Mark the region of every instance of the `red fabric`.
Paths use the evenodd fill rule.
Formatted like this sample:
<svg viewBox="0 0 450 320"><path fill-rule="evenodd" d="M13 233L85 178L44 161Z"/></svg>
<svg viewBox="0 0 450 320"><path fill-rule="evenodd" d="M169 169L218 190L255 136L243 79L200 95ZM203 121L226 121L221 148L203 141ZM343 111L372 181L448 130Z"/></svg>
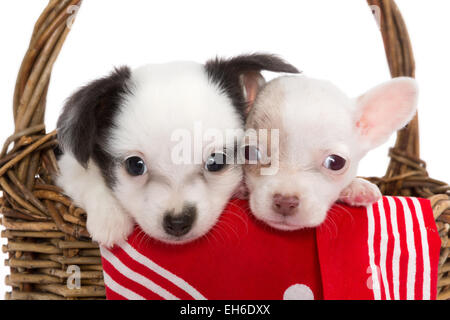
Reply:
<svg viewBox="0 0 450 320"><path fill-rule="evenodd" d="M428 200L411 198L384 197L381 201L367 208L353 208L338 204L330 210L327 221L318 228L289 232L277 231L258 221L248 214L248 202L240 200L232 200L211 232L204 237L186 245L168 245L149 238L137 228L126 244L109 249L101 248L107 295L108 299L362 299L435 299L440 242Z"/></svg>

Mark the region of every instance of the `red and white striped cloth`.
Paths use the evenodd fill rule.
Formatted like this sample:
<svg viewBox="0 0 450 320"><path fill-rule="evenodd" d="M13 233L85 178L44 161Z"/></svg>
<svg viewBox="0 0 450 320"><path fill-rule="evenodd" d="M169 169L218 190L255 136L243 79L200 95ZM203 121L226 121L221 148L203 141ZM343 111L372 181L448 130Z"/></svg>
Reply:
<svg viewBox="0 0 450 320"><path fill-rule="evenodd" d="M111 248L101 248L107 299L377 299L435 299L440 242L429 201L424 199L395 197L384 197L379 202L366 208L354 208L336 204L330 211L327 221L319 228L288 232L274 230L254 219L248 212L248 203L241 200L232 200L222 215L219 222L208 235L192 243L180 246L164 244L147 238L138 227L125 244Z"/></svg>

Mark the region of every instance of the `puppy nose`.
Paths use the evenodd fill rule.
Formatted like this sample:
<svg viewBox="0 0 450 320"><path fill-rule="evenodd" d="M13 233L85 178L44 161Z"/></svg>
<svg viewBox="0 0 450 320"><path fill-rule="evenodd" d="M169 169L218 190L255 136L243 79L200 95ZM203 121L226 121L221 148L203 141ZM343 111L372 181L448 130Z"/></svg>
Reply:
<svg viewBox="0 0 450 320"><path fill-rule="evenodd" d="M279 194L275 194L273 197L273 203L272 208L273 206L274 211L284 216L289 216L295 213L296 209L299 205L300 201L298 197L296 196L286 196Z"/></svg>
<svg viewBox="0 0 450 320"><path fill-rule="evenodd" d="M192 206L190 206L183 208L183 211L179 214L173 214L173 212L166 213L166 214L163 220L163 227L166 233L173 236L180 237L188 233L191 229L196 217L196 208Z"/></svg>

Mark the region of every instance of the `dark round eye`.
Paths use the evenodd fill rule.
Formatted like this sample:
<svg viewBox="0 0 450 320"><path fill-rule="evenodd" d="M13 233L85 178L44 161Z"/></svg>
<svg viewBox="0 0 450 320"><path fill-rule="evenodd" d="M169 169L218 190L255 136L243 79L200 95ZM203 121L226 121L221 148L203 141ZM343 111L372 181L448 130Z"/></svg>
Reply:
<svg viewBox="0 0 450 320"><path fill-rule="evenodd" d="M346 160L342 157L334 154L332 155L327 156L323 163L323 166L328 169L334 171L338 171L344 168L346 164Z"/></svg>
<svg viewBox="0 0 450 320"><path fill-rule="evenodd" d="M261 153L259 149L255 146L251 145L247 145L243 147L244 151L244 155L245 159L246 160L251 163L255 163L261 160Z"/></svg>
<svg viewBox="0 0 450 320"><path fill-rule="evenodd" d="M146 173L147 169L145 163L141 158L136 156L131 156L133 157L130 157L125 160L125 164L127 172L132 176L140 176Z"/></svg>
<svg viewBox="0 0 450 320"><path fill-rule="evenodd" d="M222 170L226 165L226 160L227 158L225 153L218 152L216 153L212 153L208 158L206 161L205 166L206 170L210 171L211 172L216 172Z"/></svg>

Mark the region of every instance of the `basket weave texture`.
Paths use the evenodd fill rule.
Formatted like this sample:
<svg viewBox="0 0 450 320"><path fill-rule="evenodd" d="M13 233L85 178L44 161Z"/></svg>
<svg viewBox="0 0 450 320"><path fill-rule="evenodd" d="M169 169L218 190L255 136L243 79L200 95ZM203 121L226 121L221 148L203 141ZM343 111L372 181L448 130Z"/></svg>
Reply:
<svg viewBox="0 0 450 320"><path fill-rule="evenodd" d="M100 254L97 244L92 242L86 229L86 212L75 206L67 196L55 185L52 177L59 171L53 150L57 143L55 131L46 133L44 122L46 99L52 68L70 30L68 21L76 8L81 5L81 0L51 0L36 23L29 48L25 55L16 83L13 106L15 132L6 141L0 154L0 189L4 193L0 200L0 212L3 216L2 223L5 228L1 235L9 240L2 250L9 255L5 263L12 271L5 281L13 289L5 295L7 299L105 299L105 292ZM398 132L396 144L389 152L391 160L384 178L367 178L377 184L384 195L416 196L430 198L442 244L439 272L438 299L450 299L450 244L448 240L450 219L450 187L446 184L428 177L425 164L420 158L419 149L418 116L406 128ZM380 18L380 26L392 77L405 76L414 77L415 65L409 37L403 20L394 0L367 0L370 6ZM74 275L81 276L81 285L78 289L71 279ZM78 266L71 270L72 265Z"/></svg>

